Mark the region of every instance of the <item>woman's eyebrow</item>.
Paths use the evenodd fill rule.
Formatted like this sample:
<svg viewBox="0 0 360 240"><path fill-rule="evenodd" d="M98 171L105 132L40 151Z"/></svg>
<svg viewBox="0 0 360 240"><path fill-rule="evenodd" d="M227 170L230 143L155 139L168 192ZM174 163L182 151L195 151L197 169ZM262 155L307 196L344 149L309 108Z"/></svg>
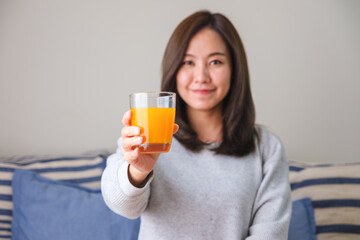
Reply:
<svg viewBox="0 0 360 240"><path fill-rule="evenodd" d="M209 57L218 55L225 56L225 53L221 52L215 52L210 54L209 53ZM195 56L189 53L187 53L186 52L185 57L195 57Z"/></svg>
<svg viewBox="0 0 360 240"><path fill-rule="evenodd" d="M215 52L208 55L210 56L214 56L218 55L225 56L225 53L221 52Z"/></svg>
<svg viewBox="0 0 360 240"><path fill-rule="evenodd" d="M187 53L186 52L185 57L196 57L194 55Z"/></svg>

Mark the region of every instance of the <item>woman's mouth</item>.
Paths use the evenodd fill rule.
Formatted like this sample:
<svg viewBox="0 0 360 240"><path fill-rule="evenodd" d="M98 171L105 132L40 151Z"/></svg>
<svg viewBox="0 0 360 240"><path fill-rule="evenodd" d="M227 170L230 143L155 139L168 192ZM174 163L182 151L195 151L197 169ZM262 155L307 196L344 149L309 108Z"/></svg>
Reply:
<svg viewBox="0 0 360 240"><path fill-rule="evenodd" d="M194 89L193 91L195 94L206 95L211 93L215 90L213 89Z"/></svg>

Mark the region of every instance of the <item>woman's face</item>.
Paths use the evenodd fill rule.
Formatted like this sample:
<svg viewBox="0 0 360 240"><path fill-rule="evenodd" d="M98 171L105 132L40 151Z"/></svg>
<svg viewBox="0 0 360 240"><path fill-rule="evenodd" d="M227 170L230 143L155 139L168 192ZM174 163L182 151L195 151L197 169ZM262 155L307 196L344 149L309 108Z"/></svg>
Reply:
<svg viewBox="0 0 360 240"><path fill-rule="evenodd" d="M186 51L182 66L179 69L176 77L177 89L180 96L186 103L189 110L200 110L204 111L217 109L217 110L221 109L221 104L229 90L230 86L231 72L231 61L230 54L226 45L218 33L211 29L205 28L199 32L192 38Z"/></svg>

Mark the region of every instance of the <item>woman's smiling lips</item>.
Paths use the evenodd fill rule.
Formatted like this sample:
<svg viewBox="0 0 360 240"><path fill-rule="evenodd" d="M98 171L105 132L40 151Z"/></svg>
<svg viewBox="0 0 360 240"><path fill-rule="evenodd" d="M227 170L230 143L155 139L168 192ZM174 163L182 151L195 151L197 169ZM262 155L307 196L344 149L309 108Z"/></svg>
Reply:
<svg viewBox="0 0 360 240"><path fill-rule="evenodd" d="M195 89L191 91L195 92L194 93L202 95L206 95L211 93L212 92L216 90L214 89Z"/></svg>

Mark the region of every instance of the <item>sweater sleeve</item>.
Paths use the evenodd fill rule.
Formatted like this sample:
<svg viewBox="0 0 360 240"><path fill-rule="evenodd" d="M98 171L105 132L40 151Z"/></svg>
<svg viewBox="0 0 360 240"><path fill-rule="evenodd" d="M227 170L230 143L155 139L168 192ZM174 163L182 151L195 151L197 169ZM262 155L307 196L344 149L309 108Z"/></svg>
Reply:
<svg viewBox="0 0 360 240"><path fill-rule="evenodd" d="M290 186L288 176L288 164L282 144L278 138L270 133L265 132L262 136L260 147L260 151L263 161L262 177L263 177L257 193L253 208L252 217L252 223L249 229L249 236L245 239L250 240L260 239L263 240L270 240L274 239L281 240L286 240L288 236L288 231L291 214L291 197Z"/></svg>
<svg viewBox="0 0 360 240"><path fill-rule="evenodd" d="M101 184L101 189L103 198L107 206L114 212L127 218L134 219L140 216L145 209L147 205L150 194L150 183L154 177L152 175L147 182L143 187L139 188L132 185L129 180L128 174L128 170L129 164L125 161L119 147L117 152L109 156L107 160L107 164L105 169L102 175ZM120 147L121 139L119 139L118 143Z"/></svg>

